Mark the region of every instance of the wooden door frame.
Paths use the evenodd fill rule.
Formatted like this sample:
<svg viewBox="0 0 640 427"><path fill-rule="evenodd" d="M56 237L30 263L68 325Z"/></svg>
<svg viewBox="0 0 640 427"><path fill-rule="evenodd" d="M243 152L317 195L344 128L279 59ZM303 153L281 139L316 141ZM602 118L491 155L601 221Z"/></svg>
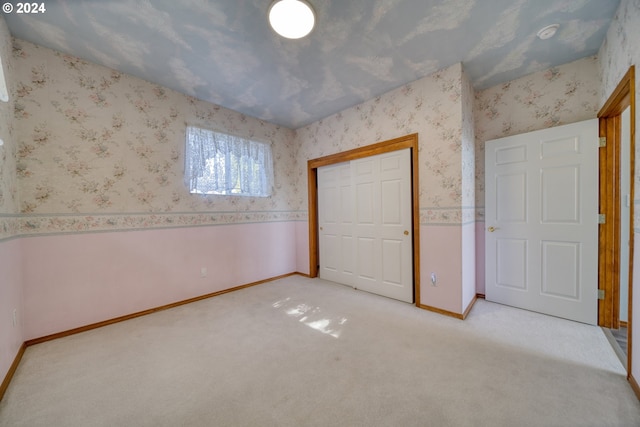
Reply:
<svg viewBox="0 0 640 427"><path fill-rule="evenodd" d="M634 231L633 222L634 215L635 147L635 67L631 66L598 114L599 122L599 136L606 138L606 146L600 149L599 170L600 213L606 215L606 222L599 225L599 290L604 290L604 299L598 302L598 325L607 328L619 328L619 301L620 239L620 137L621 113L630 106L630 172L631 176L630 191L630 217L632 222L629 238L629 291L628 324L627 378L631 381L636 393L640 398L640 390L631 376L632 344L631 336L632 324Z"/></svg>
<svg viewBox="0 0 640 427"><path fill-rule="evenodd" d="M420 306L420 253L419 249L420 237L419 194L419 178L418 167L419 163L418 148L418 134L416 133L398 138L314 159L308 161L308 199L309 247L309 276L313 278L318 276L319 264L318 210L317 185L317 168L399 150L409 148L411 153L412 210L413 273L414 291L414 302L416 306Z"/></svg>

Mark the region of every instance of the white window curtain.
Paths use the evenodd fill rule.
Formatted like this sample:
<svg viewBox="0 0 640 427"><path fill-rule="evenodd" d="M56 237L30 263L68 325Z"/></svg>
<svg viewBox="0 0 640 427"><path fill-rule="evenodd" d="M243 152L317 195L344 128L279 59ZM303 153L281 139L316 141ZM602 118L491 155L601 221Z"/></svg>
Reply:
<svg viewBox="0 0 640 427"><path fill-rule="evenodd" d="M273 184L273 164L271 147L268 143L253 141L239 137L215 132L210 130L194 127L187 127L186 140L185 171L185 181L191 193L233 195L267 197L271 195Z"/></svg>

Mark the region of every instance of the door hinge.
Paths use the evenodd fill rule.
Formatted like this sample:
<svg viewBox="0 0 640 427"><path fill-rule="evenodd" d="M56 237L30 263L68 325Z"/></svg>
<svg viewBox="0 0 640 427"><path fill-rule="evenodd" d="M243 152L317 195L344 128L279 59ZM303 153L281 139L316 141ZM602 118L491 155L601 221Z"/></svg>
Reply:
<svg viewBox="0 0 640 427"><path fill-rule="evenodd" d="M606 222L606 215L604 214L599 214L598 217L598 224L605 224Z"/></svg>
<svg viewBox="0 0 640 427"><path fill-rule="evenodd" d="M605 298L605 290L601 289L598 289L598 300L604 300Z"/></svg>
<svg viewBox="0 0 640 427"><path fill-rule="evenodd" d="M607 143L607 138L605 137L600 137L599 140L599 147L606 147Z"/></svg>

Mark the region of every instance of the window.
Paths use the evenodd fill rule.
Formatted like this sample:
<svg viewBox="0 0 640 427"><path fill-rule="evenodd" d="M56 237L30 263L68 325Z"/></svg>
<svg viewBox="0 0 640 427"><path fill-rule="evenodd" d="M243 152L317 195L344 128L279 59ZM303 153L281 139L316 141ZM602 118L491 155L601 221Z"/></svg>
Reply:
<svg viewBox="0 0 640 427"><path fill-rule="evenodd" d="M243 138L194 127L187 127L186 138L185 173L185 181L191 193L200 194L233 195L246 196L267 197L271 195L273 183L273 172L271 146L267 143L254 141Z"/></svg>

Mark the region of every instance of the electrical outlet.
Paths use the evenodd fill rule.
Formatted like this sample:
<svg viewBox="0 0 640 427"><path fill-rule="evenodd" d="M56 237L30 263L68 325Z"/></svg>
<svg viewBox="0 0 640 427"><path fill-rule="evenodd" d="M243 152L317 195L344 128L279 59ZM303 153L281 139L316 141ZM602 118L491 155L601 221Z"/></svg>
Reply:
<svg viewBox="0 0 640 427"><path fill-rule="evenodd" d="M15 309L13 310L12 319L13 323L13 327L16 327L17 325L17 309Z"/></svg>
<svg viewBox="0 0 640 427"><path fill-rule="evenodd" d="M203 278L207 277L208 272L207 269L208 268L202 267L201 270L201 278Z"/></svg>
<svg viewBox="0 0 640 427"><path fill-rule="evenodd" d="M431 275L431 280L432 286L437 286L437 277L435 272L432 272Z"/></svg>

